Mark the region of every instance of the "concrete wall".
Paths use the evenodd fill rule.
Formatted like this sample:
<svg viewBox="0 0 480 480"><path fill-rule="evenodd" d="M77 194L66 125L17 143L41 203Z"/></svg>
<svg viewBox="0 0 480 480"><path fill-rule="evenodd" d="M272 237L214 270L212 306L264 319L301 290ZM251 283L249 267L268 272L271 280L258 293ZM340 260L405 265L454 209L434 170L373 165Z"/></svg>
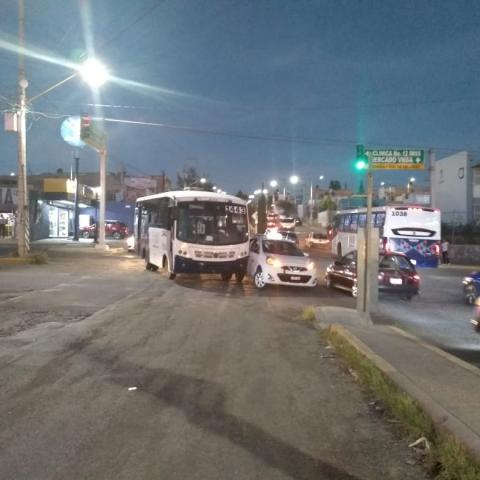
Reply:
<svg viewBox="0 0 480 480"><path fill-rule="evenodd" d="M433 187L435 190L435 207L442 209L442 221L449 223L465 224L471 221L472 217L472 172L471 165L472 161L468 153L464 151L439 160L435 162L434 183Z"/></svg>
<svg viewBox="0 0 480 480"><path fill-rule="evenodd" d="M449 250L449 255L451 262L455 264L474 265L480 265L480 245L450 245Z"/></svg>

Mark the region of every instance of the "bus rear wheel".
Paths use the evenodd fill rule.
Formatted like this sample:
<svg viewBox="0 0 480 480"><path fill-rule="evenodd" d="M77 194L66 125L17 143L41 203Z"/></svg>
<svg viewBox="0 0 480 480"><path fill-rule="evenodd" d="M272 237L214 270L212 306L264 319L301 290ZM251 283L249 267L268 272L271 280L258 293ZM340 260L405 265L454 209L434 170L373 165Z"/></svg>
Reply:
<svg viewBox="0 0 480 480"><path fill-rule="evenodd" d="M155 264L150 263L149 254L149 252L146 252L144 257L145 259L145 266L146 270L148 270L154 272L158 270L158 266L154 265Z"/></svg>
<svg viewBox="0 0 480 480"><path fill-rule="evenodd" d="M222 272L221 275L222 280L225 282L229 282L232 277L232 273L230 272Z"/></svg>

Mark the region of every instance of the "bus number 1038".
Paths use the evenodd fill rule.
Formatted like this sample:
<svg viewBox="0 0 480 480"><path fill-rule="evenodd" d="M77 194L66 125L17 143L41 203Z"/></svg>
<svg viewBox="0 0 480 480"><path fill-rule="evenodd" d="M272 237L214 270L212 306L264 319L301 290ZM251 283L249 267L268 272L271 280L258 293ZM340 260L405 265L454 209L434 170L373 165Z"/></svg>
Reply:
<svg viewBox="0 0 480 480"><path fill-rule="evenodd" d="M394 211L396 210L392 211L392 216L407 216L407 212L405 211Z"/></svg>

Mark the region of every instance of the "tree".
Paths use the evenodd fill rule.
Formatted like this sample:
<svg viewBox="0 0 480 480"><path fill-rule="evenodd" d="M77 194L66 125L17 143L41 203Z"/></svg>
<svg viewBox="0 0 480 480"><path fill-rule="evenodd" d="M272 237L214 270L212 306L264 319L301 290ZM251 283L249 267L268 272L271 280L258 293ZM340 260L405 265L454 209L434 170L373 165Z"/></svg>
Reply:
<svg viewBox="0 0 480 480"><path fill-rule="evenodd" d="M267 199L263 193L259 195L258 204L258 209L257 216L258 214L257 223L257 234L264 234L267 224Z"/></svg>
<svg viewBox="0 0 480 480"><path fill-rule="evenodd" d="M296 205L288 200L278 200L276 203L276 207L280 210L286 215L294 215L297 213L296 210Z"/></svg>
<svg viewBox="0 0 480 480"><path fill-rule="evenodd" d="M237 197L242 199L246 201L248 200L248 194L245 194L241 189L234 195Z"/></svg>
<svg viewBox="0 0 480 480"><path fill-rule="evenodd" d="M337 209L337 205L335 201L333 199L331 195L325 195L322 200L320 207L321 212L322 211L327 211L327 220L329 224L332 222L332 213Z"/></svg>
<svg viewBox="0 0 480 480"><path fill-rule="evenodd" d="M334 190L341 190L341 185L340 181L336 180L331 180L329 184L329 189Z"/></svg>
<svg viewBox="0 0 480 480"><path fill-rule="evenodd" d="M177 188L180 190L190 187L199 190L212 191L213 184L208 181L202 184L200 181L201 177L198 173L195 167L189 167L184 167L181 172L177 172Z"/></svg>
<svg viewBox="0 0 480 480"><path fill-rule="evenodd" d="M356 192L360 195L361 195L365 194L365 190L363 180L361 180L359 185L358 192Z"/></svg>

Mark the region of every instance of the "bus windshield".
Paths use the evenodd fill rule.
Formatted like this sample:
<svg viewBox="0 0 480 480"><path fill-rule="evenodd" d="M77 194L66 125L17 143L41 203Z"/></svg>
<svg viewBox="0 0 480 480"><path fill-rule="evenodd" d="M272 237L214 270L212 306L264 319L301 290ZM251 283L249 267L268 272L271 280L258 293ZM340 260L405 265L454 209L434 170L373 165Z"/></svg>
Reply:
<svg viewBox="0 0 480 480"><path fill-rule="evenodd" d="M246 206L229 203L206 201L179 202L178 209L177 238L187 243L210 245L228 245L244 243L248 241L248 225L247 210Z"/></svg>

